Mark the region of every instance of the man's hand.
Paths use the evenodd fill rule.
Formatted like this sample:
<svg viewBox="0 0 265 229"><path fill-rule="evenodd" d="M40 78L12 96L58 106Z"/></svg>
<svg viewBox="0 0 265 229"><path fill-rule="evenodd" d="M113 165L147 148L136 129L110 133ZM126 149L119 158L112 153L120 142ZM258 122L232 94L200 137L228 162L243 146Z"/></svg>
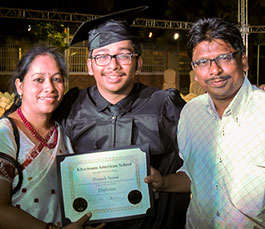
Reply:
<svg viewBox="0 0 265 229"><path fill-rule="evenodd" d="M259 86L259 88L265 91L265 84L263 84Z"/></svg>
<svg viewBox="0 0 265 229"><path fill-rule="evenodd" d="M144 182L147 183L151 183L153 187L153 191L162 191L164 184L164 180L159 171L155 169L152 166L151 168L151 174L144 179Z"/></svg>

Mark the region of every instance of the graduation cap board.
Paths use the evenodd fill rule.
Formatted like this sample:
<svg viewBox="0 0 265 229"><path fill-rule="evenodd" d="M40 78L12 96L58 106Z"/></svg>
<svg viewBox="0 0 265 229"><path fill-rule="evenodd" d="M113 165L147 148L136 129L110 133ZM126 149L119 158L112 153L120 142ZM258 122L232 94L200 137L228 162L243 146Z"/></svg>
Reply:
<svg viewBox="0 0 265 229"><path fill-rule="evenodd" d="M70 46L76 43L88 40L88 49L91 50L105 46L112 43L117 42L124 40L135 40L138 38L130 31L130 27L128 23L128 20L132 19L135 15L144 10L148 8L148 6L142 6L117 12L113 13L94 19L83 22L73 36L72 40L70 42Z"/></svg>

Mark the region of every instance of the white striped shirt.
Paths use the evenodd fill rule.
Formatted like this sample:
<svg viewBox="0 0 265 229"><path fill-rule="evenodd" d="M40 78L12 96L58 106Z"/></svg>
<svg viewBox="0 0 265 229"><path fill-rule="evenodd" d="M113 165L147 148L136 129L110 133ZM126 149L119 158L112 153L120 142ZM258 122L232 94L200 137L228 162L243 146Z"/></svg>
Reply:
<svg viewBox="0 0 265 229"><path fill-rule="evenodd" d="M185 162L179 171L184 171L190 178L192 182L191 188L192 194L192 199L188 207L186 228L265 228L265 92L251 85L247 78L245 77L244 83L233 100L224 112L221 120L218 115L211 99L208 94L201 95L187 103L182 111L178 131L178 142L181 156Z"/></svg>

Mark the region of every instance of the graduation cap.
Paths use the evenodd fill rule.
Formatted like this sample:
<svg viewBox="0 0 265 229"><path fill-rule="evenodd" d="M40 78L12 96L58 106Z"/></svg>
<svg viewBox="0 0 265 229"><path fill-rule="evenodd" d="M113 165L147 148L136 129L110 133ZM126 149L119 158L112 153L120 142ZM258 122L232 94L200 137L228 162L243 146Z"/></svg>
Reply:
<svg viewBox="0 0 265 229"><path fill-rule="evenodd" d="M76 43L83 41L88 40L88 49L91 50L98 48L117 42L124 40L137 40L137 38L131 31L128 21L132 19L138 13L148 8L148 6L140 6L142 7L137 7L113 13L90 20L83 22L73 36L72 40L70 42L70 46Z"/></svg>

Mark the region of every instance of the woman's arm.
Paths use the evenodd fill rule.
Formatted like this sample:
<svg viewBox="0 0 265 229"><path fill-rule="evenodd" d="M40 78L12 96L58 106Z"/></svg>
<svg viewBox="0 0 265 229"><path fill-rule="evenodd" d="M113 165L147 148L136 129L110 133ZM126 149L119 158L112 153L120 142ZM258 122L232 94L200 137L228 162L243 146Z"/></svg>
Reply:
<svg viewBox="0 0 265 229"><path fill-rule="evenodd" d="M22 210L11 205L11 186L10 182L0 179L0 213L1 211L0 218L0 228L11 229L15 228L24 229L37 229L56 228L60 228L55 226L49 227L48 227L47 223L44 222L32 216L28 213ZM70 224L63 228L72 229L80 229L85 222L88 221L91 216L91 213L88 213L82 217L77 221ZM54 209L50 209L51 211Z"/></svg>
<svg viewBox="0 0 265 229"><path fill-rule="evenodd" d="M0 213L1 211L0 218L0 228L18 228L18 227L22 229L24 228L33 229L43 228L44 229L46 227L46 223L39 220L27 213L21 209L12 206L11 203L11 184L7 181L0 179Z"/></svg>

